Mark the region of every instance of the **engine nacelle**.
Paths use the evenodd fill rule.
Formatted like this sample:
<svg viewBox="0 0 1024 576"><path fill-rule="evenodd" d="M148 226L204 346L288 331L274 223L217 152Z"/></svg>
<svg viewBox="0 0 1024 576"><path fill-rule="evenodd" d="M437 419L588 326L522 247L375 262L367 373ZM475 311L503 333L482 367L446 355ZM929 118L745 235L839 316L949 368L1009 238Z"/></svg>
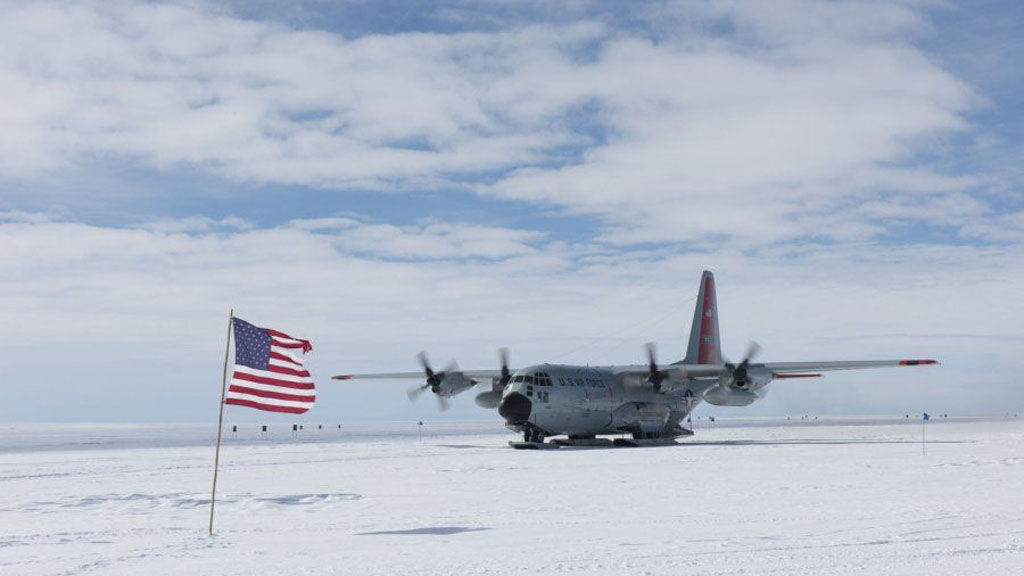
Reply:
<svg viewBox="0 0 1024 576"><path fill-rule="evenodd" d="M446 397L454 396L472 387L477 383L473 380L465 377L462 372L453 371L444 373L443 377L435 391L439 396Z"/></svg>
<svg viewBox="0 0 1024 576"><path fill-rule="evenodd" d="M718 406L746 406L758 400L760 396L752 391L739 389L726 386L718 385L707 390L703 395L703 399L710 404Z"/></svg>
<svg viewBox="0 0 1024 576"><path fill-rule="evenodd" d="M719 378L718 386L724 388L740 391L755 391L761 389L773 380L773 374L763 366L755 365L748 368L738 375L724 374Z"/></svg>
<svg viewBox="0 0 1024 576"><path fill-rule="evenodd" d="M502 398L502 392L499 390L488 390L477 395L474 400L477 405L484 408L491 409L497 408Z"/></svg>

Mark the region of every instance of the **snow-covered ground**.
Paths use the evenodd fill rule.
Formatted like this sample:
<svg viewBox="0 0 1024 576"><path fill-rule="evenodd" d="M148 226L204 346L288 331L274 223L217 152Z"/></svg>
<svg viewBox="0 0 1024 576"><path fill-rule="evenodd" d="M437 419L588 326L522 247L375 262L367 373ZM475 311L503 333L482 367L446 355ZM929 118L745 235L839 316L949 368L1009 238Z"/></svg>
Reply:
<svg viewBox="0 0 1024 576"><path fill-rule="evenodd" d="M210 427L122 426L3 426L0 432L0 574L294 574L367 575L560 573L607 574L1024 574L1024 419L979 421L934 420L928 424L926 454L922 454L920 423L851 421L718 423L677 447L512 451L498 425L429 427L420 443L415 427L314 428L295 433L278 426L265 436L250 429L225 435L214 538L206 534L213 453Z"/></svg>

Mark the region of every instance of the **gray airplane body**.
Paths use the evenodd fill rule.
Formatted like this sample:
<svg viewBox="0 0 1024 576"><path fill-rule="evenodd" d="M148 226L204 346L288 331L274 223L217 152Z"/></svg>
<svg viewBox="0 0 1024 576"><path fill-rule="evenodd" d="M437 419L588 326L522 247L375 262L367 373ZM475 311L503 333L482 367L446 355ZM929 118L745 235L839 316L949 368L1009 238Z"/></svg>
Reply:
<svg viewBox="0 0 1024 576"><path fill-rule="evenodd" d="M532 440L542 436L565 435L579 437L628 433L638 438L673 438L690 432L681 425L699 401L701 391L711 385L711 380L694 380L678 386L666 386L664 381L662 391L655 391L645 375L618 372L616 368L587 367L543 364L520 370L512 379L498 406L499 413L508 424L525 432L534 431Z"/></svg>
<svg viewBox="0 0 1024 576"><path fill-rule="evenodd" d="M335 376L337 380L426 378L425 384L410 391L410 399L427 390L436 394L443 409L447 407L447 399L479 385L490 387L476 396L477 405L487 408L496 408L508 427L524 433L524 442L512 443L516 447L542 447L545 437L564 435L569 438L562 443L593 441L598 436L628 434L634 442L665 441L693 433L683 425L691 411L702 401L721 406L746 406L764 396L767 385L775 379L820 377L822 371L935 364L935 360L890 360L776 363L752 363L760 348L752 343L742 361L734 364L722 360L714 275L706 270L702 276L685 360L661 367L657 365L653 344L648 344L648 364L600 367L544 364L514 370L508 369L507 356L503 350L500 370L461 370L454 364L442 372L434 372L421 352L422 372L379 373Z"/></svg>

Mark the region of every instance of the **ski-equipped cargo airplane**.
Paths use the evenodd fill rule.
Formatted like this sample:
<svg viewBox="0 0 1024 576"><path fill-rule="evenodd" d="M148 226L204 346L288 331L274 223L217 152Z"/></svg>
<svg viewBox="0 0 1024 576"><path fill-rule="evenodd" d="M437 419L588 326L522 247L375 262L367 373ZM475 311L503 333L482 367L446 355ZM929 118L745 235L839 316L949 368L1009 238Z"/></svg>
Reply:
<svg viewBox="0 0 1024 576"><path fill-rule="evenodd" d="M524 442L510 442L515 448L543 448L561 445L595 445L612 443L597 436L630 434L633 439L617 439L615 443L630 445L667 442L693 432L681 425L701 400L717 406L747 406L765 395L767 385L775 379L820 377L823 371L936 364L936 360L887 360L811 362L753 363L761 348L753 342L739 364L722 359L714 274L703 272L685 359L665 366L658 366L654 344L647 344L648 364L600 367L545 364L510 370L506 350L500 351L501 370L460 370L454 362L444 371L434 372L422 351L419 356L423 372L334 375L333 380L426 378L424 384L408 391L411 400L428 389L438 397L442 410L447 408L449 398L480 384L491 385L476 397L476 404L486 408L496 408L508 428L523 432ZM545 437L560 435L569 437L545 444Z"/></svg>

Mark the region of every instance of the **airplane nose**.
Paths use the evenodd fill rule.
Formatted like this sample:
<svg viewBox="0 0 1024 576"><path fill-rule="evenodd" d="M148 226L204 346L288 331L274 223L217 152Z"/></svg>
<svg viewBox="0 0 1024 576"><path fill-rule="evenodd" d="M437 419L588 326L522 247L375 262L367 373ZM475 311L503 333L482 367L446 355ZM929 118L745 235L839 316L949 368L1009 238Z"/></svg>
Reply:
<svg viewBox="0 0 1024 576"><path fill-rule="evenodd" d="M498 413L510 424L517 424L527 422L529 418L532 408L532 403L527 397L520 393L516 392L512 392L503 398L498 406Z"/></svg>

